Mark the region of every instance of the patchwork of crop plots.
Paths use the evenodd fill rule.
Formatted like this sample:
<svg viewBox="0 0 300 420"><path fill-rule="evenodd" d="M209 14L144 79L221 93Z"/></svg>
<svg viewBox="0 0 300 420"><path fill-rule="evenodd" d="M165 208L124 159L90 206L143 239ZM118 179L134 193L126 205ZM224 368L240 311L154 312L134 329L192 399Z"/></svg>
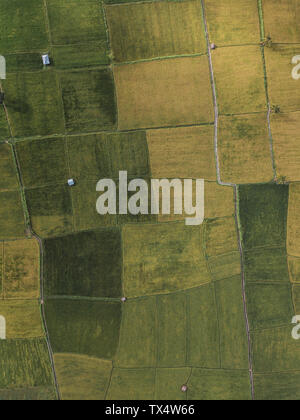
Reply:
<svg viewBox="0 0 300 420"><path fill-rule="evenodd" d="M300 92L297 83L291 76L293 56L299 55L300 34L296 19L299 8L297 0L156 0L144 2L137 0L0 0L0 53L6 57L8 78L0 82L6 103L0 109L0 315L6 319L6 340L0 340L0 400L31 399L172 399L300 399L300 342L292 339L292 317L300 311L300 241L299 132ZM183 215L99 215L96 211L96 185L100 178L111 178L118 183L119 171L127 170L129 179L205 179L205 221L201 227L185 227ZM49 53L51 65L44 68L40 56ZM75 187L68 187L67 179L76 180Z"/></svg>

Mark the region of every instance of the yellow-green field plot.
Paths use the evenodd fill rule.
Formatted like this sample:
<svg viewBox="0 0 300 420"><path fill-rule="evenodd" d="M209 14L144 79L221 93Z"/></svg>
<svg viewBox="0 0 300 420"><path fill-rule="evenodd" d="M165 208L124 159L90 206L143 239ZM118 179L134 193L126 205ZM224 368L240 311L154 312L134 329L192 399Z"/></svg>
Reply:
<svg viewBox="0 0 300 420"><path fill-rule="evenodd" d="M43 337L44 335L38 301L22 300L9 301L5 300L0 302L0 314L6 318L6 335L7 339L25 339Z"/></svg>
<svg viewBox="0 0 300 420"><path fill-rule="evenodd" d="M124 285L126 296L133 297L162 293L167 293L172 291L188 289L209 282L209 276L202 248L203 238L203 227L186 227L183 222L173 224L143 225L127 225L123 230L124 276Z"/></svg>
<svg viewBox="0 0 300 420"><path fill-rule="evenodd" d="M299 121L300 113L296 112L292 113L273 114L271 120L271 125L273 141L273 145L276 164L277 174L278 177L287 181L300 181L300 175L299 171L300 163L300 119Z"/></svg>
<svg viewBox="0 0 300 420"><path fill-rule="evenodd" d="M254 375L255 394L258 401L299 401L300 397L300 391L299 386L300 380L300 376L299 372L291 372L287 373L263 374Z"/></svg>
<svg viewBox="0 0 300 420"><path fill-rule="evenodd" d="M270 36L275 43L300 43L300 30L298 21L298 17L300 12L300 5L298 0L262 0L265 30L267 36Z"/></svg>
<svg viewBox="0 0 300 420"><path fill-rule="evenodd" d="M231 117L221 117L219 131L219 152L221 176L223 182L229 182L237 184L257 183L270 182L273 178L273 170L267 121L266 115L264 114L247 115Z"/></svg>
<svg viewBox="0 0 300 420"><path fill-rule="evenodd" d="M287 226L287 251L290 256L300 257L300 214L299 210L300 202L300 184L296 183L290 184L289 193L288 219Z"/></svg>
<svg viewBox="0 0 300 420"><path fill-rule="evenodd" d="M0 145L0 171L1 175L0 184L0 191L18 189L19 188L16 170L13 159L12 149L10 145L4 143Z"/></svg>
<svg viewBox="0 0 300 420"><path fill-rule="evenodd" d="M265 48L265 56L269 96L270 102L272 106L279 106L281 111L285 112L288 111L295 111L300 110L300 100L299 81L294 79L292 76L292 72L295 66L292 62L293 57L299 54L299 46L295 45L274 44L271 48Z"/></svg>
<svg viewBox="0 0 300 420"><path fill-rule="evenodd" d="M218 98L219 110L221 114L237 114L263 111L267 109L267 105L264 78L264 72L261 51L259 46L242 46L238 47L221 48L214 50L212 56Z"/></svg>
<svg viewBox="0 0 300 420"><path fill-rule="evenodd" d="M109 385L112 368L112 361L104 360L81 355L69 354L55 354L54 356L55 368L62 400L104 400Z"/></svg>
<svg viewBox="0 0 300 420"><path fill-rule="evenodd" d="M0 243L1 263L0 262L1 270L3 298L7 299L33 299L38 298L40 294L39 285L39 247L37 241L34 239L26 239Z"/></svg>
<svg viewBox="0 0 300 420"><path fill-rule="evenodd" d="M153 400L155 393L155 369L120 369L118 368L113 370L111 381L107 396L107 400Z"/></svg>
<svg viewBox="0 0 300 420"><path fill-rule="evenodd" d="M210 220L206 222L205 227L206 253L209 257L214 256L222 255L228 253L238 250L237 235L237 230L235 221L233 217L229 217L227 218L222 218Z"/></svg>
<svg viewBox="0 0 300 420"><path fill-rule="evenodd" d="M129 4L114 6L106 6L106 12L115 62L125 62L158 57L184 55L189 55L206 52L206 43L202 18L202 12L201 3L195 0L177 2L167 1L155 2L151 3Z"/></svg>
<svg viewBox="0 0 300 420"><path fill-rule="evenodd" d="M164 127L205 123L214 121L212 93L210 83L209 67L207 57L201 57L168 59L156 61L114 66L114 72L117 91L119 115L119 129L125 129Z"/></svg>
<svg viewBox="0 0 300 420"><path fill-rule="evenodd" d="M153 178L198 178L214 181L216 180L216 170L214 150L214 130L213 126L202 126L198 127L181 127L172 129L154 130L147 131L147 137L149 149L151 172Z"/></svg>
<svg viewBox="0 0 300 420"><path fill-rule="evenodd" d="M217 0L205 0L206 11L209 33L211 41L215 43L219 46L227 45L248 44L260 43L260 30L259 23L258 6L256 2L252 0L228 0L223 3Z"/></svg>
<svg viewBox="0 0 300 420"><path fill-rule="evenodd" d="M213 182L205 182L205 218L214 218L230 216L234 215L235 211L234 193L234 189L231 187L225 187Z"/></svg>
<svg viewBox="0 0 300 420"><path fill-rule="evenodd" d="M0 194L0 239L11 239L20 238L25 236L25 223L22 204L20 192L18 191L2 191Z"/></svg>
<svg viewBox="0 0 300 420"><path fill-rule="evenodd" d="M288 261L289 273L291 282L296 283L300 283L300 257L294 257L290 256L288 257Z"/></svg>

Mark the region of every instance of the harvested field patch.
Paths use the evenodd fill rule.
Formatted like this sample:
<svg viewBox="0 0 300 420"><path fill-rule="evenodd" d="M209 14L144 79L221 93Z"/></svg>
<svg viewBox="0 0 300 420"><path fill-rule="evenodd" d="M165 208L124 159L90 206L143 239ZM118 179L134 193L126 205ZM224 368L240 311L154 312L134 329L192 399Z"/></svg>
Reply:
<svg viewBox="0 0 300 420"><path fill-rule="evenodd" d="M21 137L37 135L50 135L64 132L63 112L62 109L60 95L55 73L52 71L43 72L25 73L13 73L3 82L6 98L6 104L9 116L13 134L16 137Z"/></svg>
<svg viewBox="0 0 300 420"><path fill-rule="evenodd" d="M297 257L288 257L288 262L290 278L291 282L296 283L300 283L300 259Z"/></svg>
<svg viewBox="0 0 300 420"><path fill-rule="evenodd" d="M25 236L25 223L22 205L21 198L19 191L5 191L0 193L0 232L1 239L13 239L23 237Z"/></svg>
<svg viewBox="0 0 300 420"><path fill-rule="evenodd" d="M206 253L208 257L220 255L232 252L238 250L237 233L236 226L234 218L226 218L222 219L221 218L207 221L205 226L206 228Z"/></svg>
<svg viewBox="0 0 300 420"><path fill-rule="evenodd" d="M41 237L46 237L57 236L61 234L71 233L73 229L72 225L73 221L72 205L69 187L64 185L55 185L57 186L31 189L26 189L26 198L34 231Z"/></svg>
<svg viewBox="0 0 300 420"><path fill-rule="evenodd" d="M285 246L287 234L287 218L289 191L289 186L285 185L265 184L266 185L239 186L240 217L243 239L243 244L246 251L256 247L280 247Z"/></svg>
<svg viewBox="0 0 300 420"><path fill-rule="evenodd" d="M115 368L113 372L110 386L108 391L107 400L153 400L155 393L155 369L119 369Z"/></svg>
<svg viewBox="0 0 300 420"><path fill-rule="evenodd" d="M121 304L108 302L84 300L60 299L51 300L46 301L46 318L52 346L54 353L75 353L102 358L111 359L114 357L118 344L119 332L121 317Z"/></svg>
<svg viewBox="0 0 300 420"><path fill-rule="evenodd" d="M12 52L22 52L36 50L42 50L48 47L48 40L46 30L46 22L43 7L43 0L33 0L29 2L25 2L22 0L2 0L0 7L0 47L1 53ZM26 22L30 22L30 24L26 24Z"/></svg>
<svg viewBox="0 0 300 420"><path fill-rule="evenodd" d="M274 152L278 177L287 181L300 181L299 167L300 165L300 126L299 119L300 115L299 111L294 113L273 114L271 120L271 124L273 140Z"/></svg>
<svg viewBox="0 0 300 420"><path fill-rule="evenodd" d="M243 369L247 370L249 365L248 356L248 343L246 329L242 293L242 280L240 275L226 280L219 281L215 283L220 335L221 367L224 369Z"/></svg>
<svg viewBox="0 0 300 420"><path fill-rule="evenodd" d="M0 361L0 389L6 388L11 389L30 387L47 387L53 384L51 367L46 340L44 339L36 339L32 340L0 340L0 347L1 356Z"/></svg>
<svg viewBox="0 0 300 420"><path fill-rule="evenodd" d="M298 18L300 11L300 6L297 0L278 0L275 2L272 0L262 0L263 7L265 30L266 34L272 38L273 42L280 43L300 43L300 32L298 22Z"/></svg>
<svg viewBox="0 0 300 420"><path fill-rule="evenodd" d="M189 400L210 400L214 401L219 400L251 400L251 393L249 376L249 372L245 371L208 370L198 369L194 369L189 382L188 396Z"/></svg>
<svg viewBox="0 0 300 420"><path fill-rule="evenodd" d="M268 82L268 87L270 102L272 106L279 106L281 111L285 112L290 111L300 111L300 95L297 80L294 80L292 76L292 71L295 66L292 62L292 58L297 55L299 55L299 45L287 45L277 44L270 48L265 48L265 57Z"/></svg>
<svg viewBox="0 0 300 420"><path fill-rule="evenodd" d="M292 298L292 292L290 284L248 284L246 289L247 295L248 312L250 324L250 328L253 330L258 329L269 328L288 324L292 319L294 312Z"/></svg>
<svg viewBox="0 0 300 420"><path fill-rule="evenodd" d="M66 295L96 297L121 297L122 258L121 245L121 235L119 229L105 229L107 230L85 232L46 240L44 245L45 249L44 274L47 295Z"/></svg>
<svg viewBox="0 0 300 420"><path fill-rule="evenodd" d="M267 111L267 106L264 79L263 63L260 48L259 46L243 46L239 47L232 47L216 49L212 54L219 106L220 114L235 114Z"/></svg>
<svg viewBox="0 0 300 420"><path fill-rule="evenodd" d="M187 363L191 366L201 366L209 368L220 368L219 328L214 286L210 284L202 286L196 290L195 289L187 292L188 317L187 338L188 338L187 345Z"/></svg>
<svg viewBox="0 0 300 420"><path fill-rule="evenodd" d="M35 140L18 142L16 146L18 154L18 157L21 168L22 176L25 187L35 187L58 183L66 183L68 178L67 165L65 153L65 142L63 138L53 138L51 139Z"/></svg>
<svg viewBox="0 0 300 420"><path fill-rule="evenodd" d="M34 239L27 239L9 242L3 243L4 248L3 252L4 258L4 270L3 289L4 297L8 299L12 298L25 299L36 299L40 296L39 263L39 249L38 242Z"/></svg>
<svg viewBox="0 0 300 420"><path fill-rule="evenodd" d="M44 336L42 325L42 323L38 301L23 300L16 300L12 301L0 301L0 314L6 318L6 333L7 339L24 339L39 338Z"/></svg>
<svg viewBox="0 0 300 420"><path fill-rule="evenodd" d="M220 121L219 136L219 151L221 175L223 182L238 184L260 183L269 182L273 179L273 171L272 160L270 150L270 144L267 119L265 114L257 114L255 115L247 115L231 117L221 117ZM259 165L260 171L256 170Z"/></svg>
<svg viewBox="0 0 300 420"><path fill-rule="evenodd" d="M110 34L113 53L116 62L123 62L134 61L159 57L181 55L190 55L198 53L206 53L206 43L202 18L202 10L201 5L197 0L176 2L168 1L134 4L106 7L106 12Z"/></svg>
<svg viewBox="0 0 300 420"><path fill-rule="evenodd" d="M216 181L216 171L213 134L214 130L213 126L201 126L199 127L192 127L176 128L161 130L151 130L147 132L152 178L199 178Z"/></svg>
<svg viewBox="0 0 300 420"><path fill-rule="evenodd" d="M112 72L109 68L103 68L101 69L93 70L61 72L59 76L61 86L65 118L66 130L69 133L84 131L95 131L103 129L113 129L116 122L116 109L114 87Z"/></svg>
<svg viewBox="0 0 300 420"><path fill-rule="evenodd" d="M157 336L156 319L157 315L156 300L155 296L132 301L128 301L124 307L122 315L122 321L120 337L120 342L118 352L116 359L116 366L124 368L129 367L131 368L136 367L155 367L157 358Z"/></svg>
<svg viewBox="0 0 300 420"><path fill-rule="evenodd" d="M227 187L221 186L216 183L210 182L205 182L205 218L217 218L229 216L233 216L235 212L234 191L233 187Z"/></svg>
<svg viewBox="0 0 300 420"><path fill-rule="evenodd" d="M252 0L230 0L223 4L217 0L206 0L205 3L210 39L219 46L230 45L258 43L260 42L260 30L259 23L258 6L256 2Z"/></svg>
<svg viewBox="0 0 300 420"><path fill-rule="evenodd" d="M0 171L1 175L0 182L0 191L18 189L19 186L17 176L16 170L13 159L12 149L10 145L2 143L4 144L0 144Z"/></svg>
<svg viewBox="0 0 300 420"><path fill-rule="evenodd" d="M203 228L186 227L184 224L179 223L177 224L139 225L124 226L123 235L124 263L124 284L126 296L131 297L161 293L166 293L178 290L188 289L209 282L209 276L205 260L202 249L202 236Z"/></svg>
<svg viewBox="0 0 300 420"><path fill-rule="evenodd" d="M68 354L55 354L54 357L56 371L62 400L99 400L104 400L109 383L112 367L112 362L80 355Z"/></svg>
<svg viewBox="0 0 300 420"><path fill-rule="evenodd" d="M114 67L114 72L117 90L119 115L119 129L125 130L130 129L161 127L205 123L214 121L212 96L207 56L202 57L171 59L124 65ZM180 94L180 101L177 100Z"/></svg>
<svg viewBox="0 0 300 420"><path fill-rule="evenodd" d="M288 217L287 228L287 250L289 255L297 257L300 257L300 214L299 210L300 200L300 184L296 183L291 183L289 189Z"/></svg>

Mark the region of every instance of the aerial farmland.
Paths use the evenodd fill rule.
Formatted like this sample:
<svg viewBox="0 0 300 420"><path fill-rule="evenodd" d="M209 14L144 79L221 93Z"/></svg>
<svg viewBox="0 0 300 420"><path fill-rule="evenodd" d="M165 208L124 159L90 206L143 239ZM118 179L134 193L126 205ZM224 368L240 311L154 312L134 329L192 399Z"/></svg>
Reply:
<svg viewBox="0 0 300 420"><path fill-rule="evenodd" d="M191 410L199 400L300 400L300 28L299 23L300 1L291 0L0 0L0 400L106 400L107 409L113 401L175 401ZM156 195L155 185L161 180L161 188Z"/></svg>

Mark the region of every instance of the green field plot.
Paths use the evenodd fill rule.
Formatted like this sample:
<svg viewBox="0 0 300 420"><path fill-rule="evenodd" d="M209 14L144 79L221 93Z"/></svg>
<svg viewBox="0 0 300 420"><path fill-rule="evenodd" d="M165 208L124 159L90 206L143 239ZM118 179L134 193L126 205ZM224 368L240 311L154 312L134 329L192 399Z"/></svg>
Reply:
<svg viewBox="0 0 300 420"><path fill-rule="evenodd" d="M241 276L236 276L230 279L220 281L215 284L220 333L221 367L225 369L248 369L248 345L242 295L242 283Z"/></svg>
<svg viewBox="0 0 300 420"><path fill-rule="evenodd" d="M252 0L230 0L223 4L217 0L205 0L206 12L210 39L219 46L230 45L258 43L260 42L260 30L259 23L258 6L256 2Z"/></svg>
<svg viewBox="0 0 300 420"><path fill-rule="evenodd" d="M201 247L202 241L202 228L187 227L183 224L179 224L137 225L126 226L123 231L124 269L124 284L126 296L131 297L161 293L166 293L174 291L187 289L201 285L210 281L205 258Z"/></svg>
<svg viewBox="0 0 300 420"><path fill-rule="evenodd" d="M219 140L219 152L221 176L223 182L229 182L238 184L270 182L273 178L273 173L272 160L270 150L270 144L266 114L256 114L252 115L247 115L231 117L220 117ZM261 170L257 172L257 164Z"/></svg>
<svg viewBox="0 0 300 420"><path fill-rule="evenodd" d="M69 187L64 185L54 185L56 186L31 189L26 190L26 199L34 231L39 235L43 237L49 237L67 233L71 233L73 229L72 225L73 221L72 205Z"/></svg>
<svg viewBox="0 0 300 420"><path fill-rule="evenodd" d="M213 368L220 368L220 347L219 342L220 340L217 309L216 304L214 285L204 285L196 290L194 289L188 292L187 293L187 312L188 316L187 333L187 364L191 366L198 366L212 369Z"/></svg>
<svg viewBox="0 0 300 420"><path fill-rule="evenodd" d="M300 286L298 285L293 285L293 299L295 307L295 312L298 314L300 310Z"/></svg>
<svg viewBox="0 0 300 420"><path fill-rule="evenodd" d="M3 106L1 106L0 109L0 141L7 139L10 135L9 127L7 121L6 115Z"/></svg>
<svg viewBox="0 0 300 420"><path fill-rule="evenodd" d="M248 250L256 247L285 246L287 233L287 214L289 191L289 187L285 185L266 184L264 185L242 186L239 189L240 215L243 238L243 244L246 250Z"/></svg>
<svg viewBox="0 0 300 420"><path fill-rule="evenodd" d="M134 132L132 133L101 134L75 137L68 137L68 148L70 160L70 166L71 172L76 178L97 181L103 178L119 178L119 171L127 171L129 177L135 178L150 176L148 149L145 132Z"/></svg>
<svg viewBox="0 0 300 420"><path fill-rule="evenodd" d="M7 339L26 339L43 337L44 333L42 327L40 312L38 301L20 300L16 300L12 301L0 301L0 314L6 318L6 333Z"/></svg>
<svg viewBox="0 0 300 420"><path fill-rule="evenodd" d="M0 389L0 401L53 401L58 399L56 395L54 386L50 387L29 387L17 389Z"/></svg>
<svg viewBox="0 0 300 420"><path fill-rule="evenodd" d="M296 372L299 368L300 360L300 342L292 338L292 333L293 325L291 324L292 318L286 327L274 328L258 332L252 333L252 339L254 371L256 373L261 373L284 372L295 370Z"/></svg>
<svg viewBox="0 0 300 420"><path fill-rule="evenodd" d="M300 380L300 372L291 372L287 373L283 373L260 375L254 375L255 392L257 400L268 401L280 401L284 400L289 401L299 401L300 397L300 390L299 386Z"/></svg>
<svg viewBox="0 0 300 420"><path fill-rule="evenodd" d="M66 128L66 132L95 131L102 129L113 129L116 123L116 110L114 86L112 72L107 68L94 70L61 72L59 76L62 91Z"/></svg>
<svg viewBox="0 0 300 420"><path fill-rule="evenodd" d="M77 353L95 357L111 359L114 357L118 344L120 323L121 319L121 304L100 301L67 299L52 299L46 301L46 317L50 338L54 353Z"/></svg>
<svg viewBox="0 0 300 420"><path fill-rule="evenodd" d="M300 258L298 257L288 257L288 262L290 278L291 282L296 283L300 283Z"/></svg>
<svg viewBox="0 0 300 420"><path fill-rule="evenodd" d="M109 7L106 8L106 12L110 33L113 54L115 61L120 62L136 61L142 59L148 59L158 57L194 54L199 53L206 53L206 43L202 19L202 11L201 4L196 0L178 2L166 1L149 3L131 4Z"/></svg>
<svg viewBox="0 0 300 420"><path fill-rule="evenodd" d="M191 368L179 368L175 369L157 369L156 372L155 397L156 400L183 400L187 397L182 393L181 387L188 382L191 372Z"/></svg>
<svg viewBox="0 0 300 420"><path fill-rule="evenodd" d="M45 241L45 250L44 273L47 295L65 295L99 297L121 297L121 291L122 262L121 241L121 235L119 229L105 229L107 230L85 232L56 238L49 239Z"/></svg>
<svg viewBox="0 0 300 420"><path fill-rule="evenodd" d="M249 374L247 371L240 371L212 370L194 369L188 384L188 400L195 400L251 400L251 392Z"/></svg>
<svg viewBox="0 0 300 420"><path fill-rule="evenodd" d="M299 116L300 112L289 113L273 114L271 120L271 125L273 140L274 151L277 173L279 179L283 179L287 181L300 181L299 169L300 161L300 138L299 134L300 130Z"/></svg>
<svg viewBox="0 0 300 420"><path fill-rule="evenodd" d="M1 358L0 361L0 389L6 388L13 389L36 387L47 387L53 385L51 366L46 341L43 339L36 339L32 340L1 340L0 345Z"/></svg>
<svg viewBox="0 0 300 420"><path fill-rule="evenodd" d="M155 178L201 178L212 181L216 180L216 172L214 148L213 133L213 126L204 126L202 127L189 127L160 130L148 130L147 136L150 158L152 176Z"/></svg>
<svg viewBox="0 0 300 420"><path fill-rule="evenodd" d="M82 0L79 2L75 0L47 0L47 5L51 30L52 40L55 45L80 44L98 40L106 41L107 40L105 23L103 11L101 4L98 0Z"/></svg>
<svg viewBox="0 0 300 420"><path fill-rule="evenodd" d="M216 256L229 253L238 250L237 233L236 224L234 218L221 218L207 221L205 227L206 249L206 253L208 257Z"/></svg>
<svg viewBox="0 0 300 420"><path fill-rule="evenodd" d="M55 354L54 357L56 371L62 400L104 400L109 383L112 369L112 362L80 355L68 354Z"/></svg>
<svg viewBox="0 0 300 420"><path fill-rule="evenodd" d="M0 193L0 239L11 239L23 237L25 236L25 223L20 193L19 191L5 191Z"/></svg>
<svg viewBox="0 0 300 420"><path fill-rule="evenodd" d="M68 178L66 157L65 154L65 143L63 138L52 138L54 139L49 139L26 141L19 142L16 146L24 184L28 188L33 187L44 186L57 183L66 183Z"/></svg>
<svg viewBox="0 0 300 420"><path fill-rule="evenodd" d="M0 243L0 251L3 256L3 266L1 271L3 274L3 283L2 287L4 298L11 299L36 299L40 296L39 283L39 247L37 241L34 239L26 239L22 240Z"/></svg>
<svg viewBox="0 0 300 420"><path fill-rule="evenodd" d="M0 171L1 175L0 182L0 191L18 189L19 185L18 182L16 169L14 164L13 159L12 149L10 145L2 143L4 144L0 144Z"/></svg>
<svg viewBox="0 0 300 420"><path fill-rule="evenodd" d="M269 97L271 105L280 107L280 111L300 111L300 95L298 86L299 82L292 77L292 72L295 66L292 62L293 57L299 54L299 46L295 45L288 45L276 44L271 48L265 48L265 56L268 84Z"/></svg>
<svg viewBox="0 0 300 420"><path fill-rule="evenodd" d="M292 298L292 292L290 284L285 285L283 284L248 284L246 289L247 295L248 312L250 324L250 328L253 330L258 329L269 328L288 324L291 321L294 314Z"/></svg>
<svg viewBox="0 0 300 420"><path fill-rule="evenodd" d="M48 135L60 133L64 132L63 119L63 115L59 90L57 85L55 73L51 71L43 72L25 73L13 73L3 82L4 86L6 98L6 104L9 116L13 134L16 137L20 137L36 135Z"/></svg>
<svg viewBox="0 0 300 420"><path fill-rule="evenodd" d="M109 64L110 60L107 54L107 45L106 41L99 41L93 42L86 44L78 44L62 46L53 46L53 60L55 67L59 70L64 70L89 67L97 67L101 65Z"/></svg>
<svg viewBox="0 0 300 420"><path fill-rule="evenodd" d="M155 369L114 369L112 375L110 386L107 395L107 400L153 400L155 393Z"/></svg>
<svg viewBox="0 0 300 420"><path fill-rule="evenodd" d="M166 296L159 296L157 302L157 314L159 326L158 329L158 366L163 367L178 366L180 367L185 365L186 361L186 342L187 308L186 297L184 293L179 293Z"/></svg>
<svg viewBox="0 0 300 420"><path fill-rule="evenodd" d="M287 233L287 246L288 254L296 257L300 257L300 214L299 210L300 200L300 183L290 183L289 194L288 214ZM295 272L297 273L297 269L298 263L295 266Z"/></svg>
<svg viewBox="0 0 300 420"><path fill-rule="evenodd" d="M270 249L260 249L249 251L245 253L245 270L246 278L247 282L258 282L256 283L265 282L289 282L289 274L287 262L286 248L272 248Z"/></svg>
<svg viewBox="0 0 300 420"><path fill-rule="evenodd" d="M6 68L8 73L20 72L22 71L26 72L42 70L43 68L43 64L42 57L40 53L21 53L17 54L8 54L5 56L6 62Z"/></svg>
<svg viewBox="0 0 300 420"><path fill-rule="evenodd" d="M114 67L114 72L117 90L119 117L119 128L123 130L129 129L142 128L164 127L182 125L212 122L214 118L208 61L206 56L201 57L171 59L124 65ZM177 100L180 94L180 101Z"/></svg>
<svg viewBox="0 0 300 420"><path fill-rule="evenodd" d="M276 0L276 3L272 0L264 0L262 1L264 16L265 33L272 38L273 42L280 43L300 43L300 32L298 22L298 16L300 12L300 6L297 0Z"/></svg>
<svg viewBox="0 0 300 420"><path fill-rule="evenodd" d="M124 307L122 315L122 323L121 328L119 349L116 359L116 365L120 367L155 367L157 358L157 330L156 326L157 318L157 308L156 297L150 297L131 301L128 301Z"/></svg>
<svg viewBox="0 0 300 420"><path fill-rule="evenodd" d="M213 63L218 97L219 109L221 114L238 114L265 111L267 103L264 82L264 76L263 63L260 48L259 46L243 46L239 47L233 47L216 49L213 53Z"/></svg>
<svg viewBox="0 0 300 420"><path fill-rule="evenodd" d="M12 52L22 52L36 50L40 51L48 47L48 39L46 31L46 23L43 0L33 0L29 2L21 0L2 0L0 7L0 47L1 53Z"/></svg>
<svg viewBox="0 0 300 420"><path fill-rule="evenodd" d="M232 252L227 254L209 258L208 261L213 280L217 281L226 279L241 273L241 259L240 252L236 251L237 252Z"/></svg>

